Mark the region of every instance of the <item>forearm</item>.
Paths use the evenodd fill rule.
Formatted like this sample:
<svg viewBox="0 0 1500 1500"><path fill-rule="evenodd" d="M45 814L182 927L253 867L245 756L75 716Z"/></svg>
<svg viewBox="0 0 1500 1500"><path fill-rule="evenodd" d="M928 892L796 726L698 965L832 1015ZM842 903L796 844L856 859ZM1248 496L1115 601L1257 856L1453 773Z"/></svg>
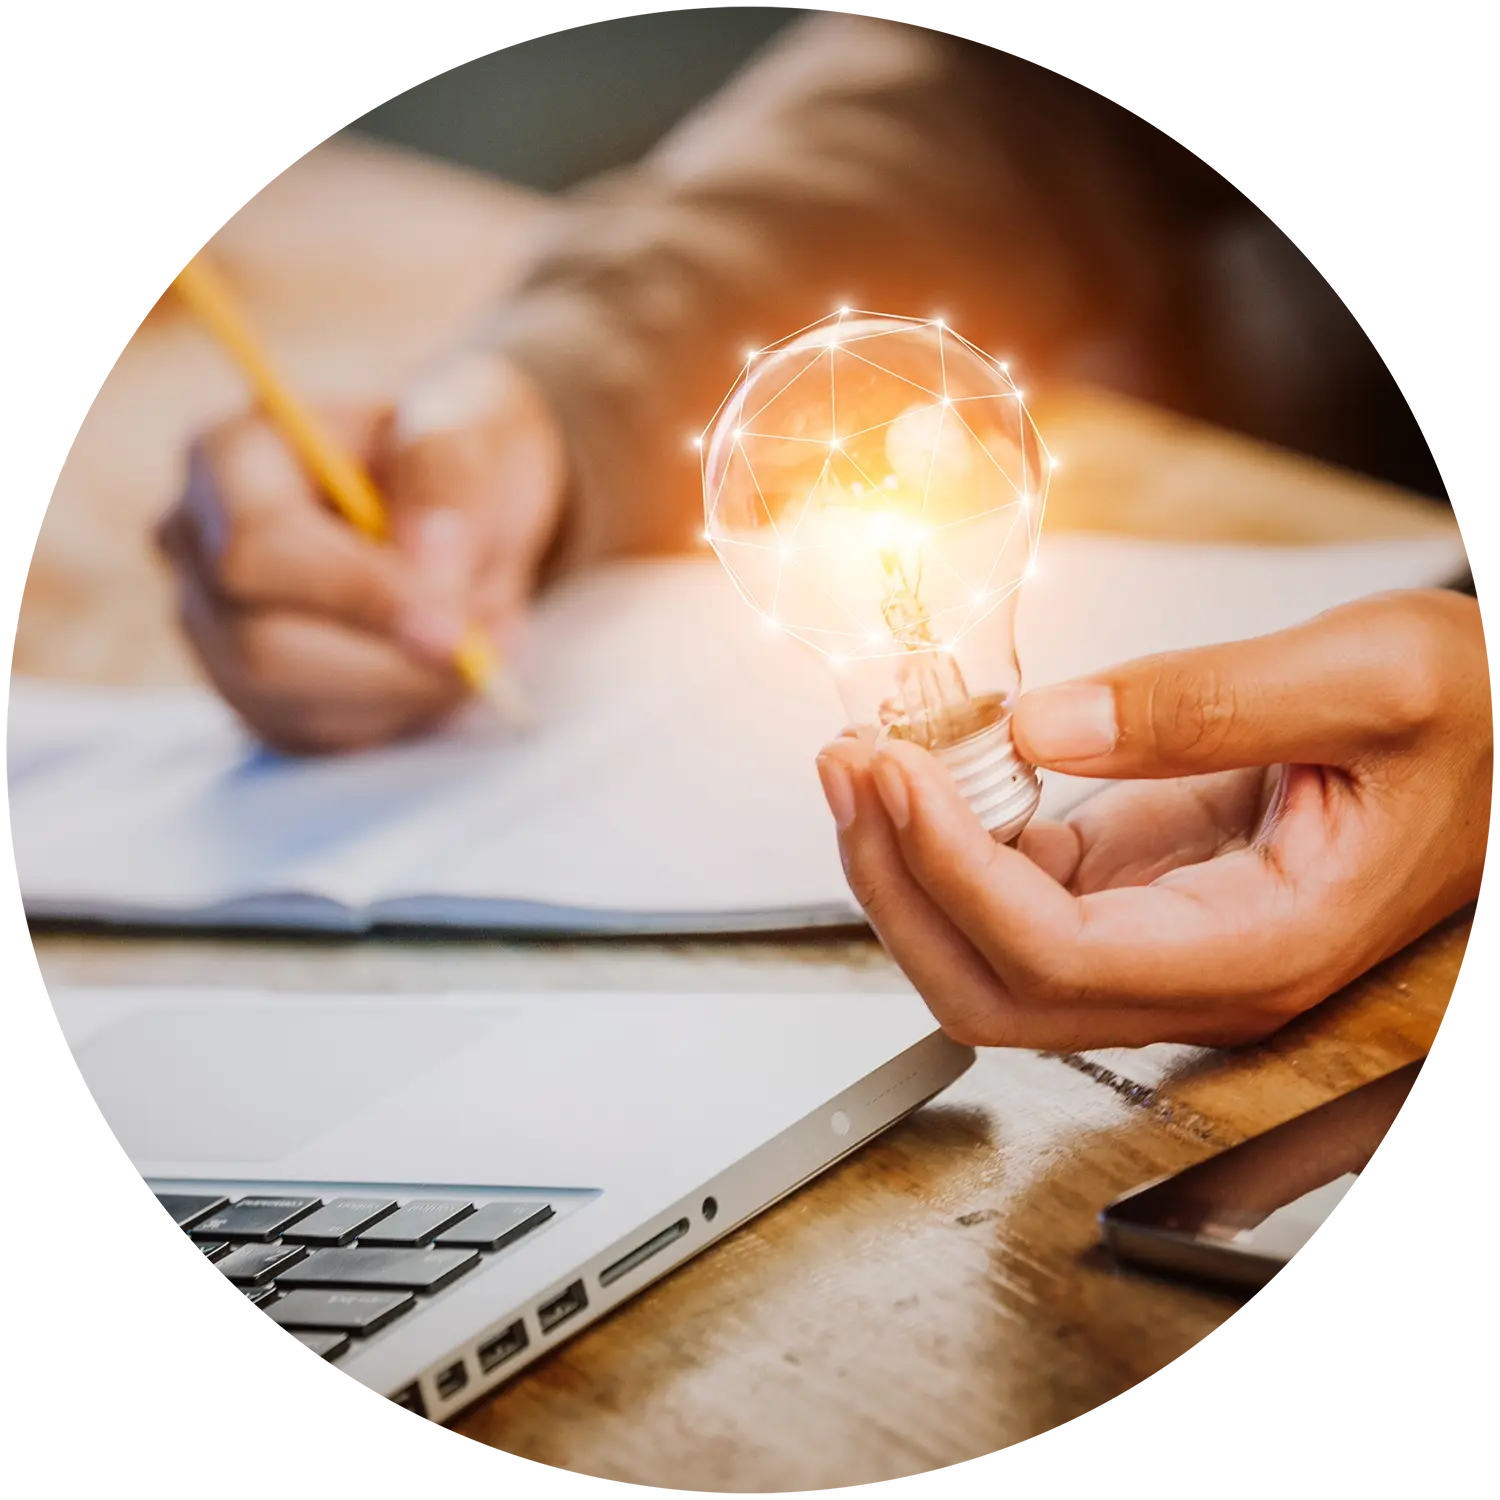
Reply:
<svg viewBox="0 0 1500 1500"><path fill-rule="evenodd" d="M1119 139L1120 111L1028 64L927 31L849 16L823 16L803 24L636 167L588 186L569 203L531 275L488 332L494 343L531 373L552 403L568 442L577 502L562 553L573 564L620 552L671 550L687 545L699 530L696 460L690 445L740 368L744 352L847 303L897 313L945 312L975 338L994 337L1035 363L1084 329L1107 323L1119 307L1149 305L1171 277L1162 206L1142 169L1140 139Z"/></svg>

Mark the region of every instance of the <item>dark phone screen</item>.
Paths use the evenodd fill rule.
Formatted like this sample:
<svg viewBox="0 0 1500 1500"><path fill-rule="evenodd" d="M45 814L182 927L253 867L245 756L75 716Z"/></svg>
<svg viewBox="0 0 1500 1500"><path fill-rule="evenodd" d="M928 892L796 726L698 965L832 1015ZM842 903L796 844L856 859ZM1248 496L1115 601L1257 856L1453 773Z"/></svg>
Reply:
<svg viewBox="0 0 1500 1500"><path fill-rule="evenodd" d="M1466 1274L1494 1268L1494 1059L1427 1059L1388 1075L1114 1205L1106 1216L1114 1225L1169 1233L1308 1271L1443 1271L1463 1268Z"/></svg>

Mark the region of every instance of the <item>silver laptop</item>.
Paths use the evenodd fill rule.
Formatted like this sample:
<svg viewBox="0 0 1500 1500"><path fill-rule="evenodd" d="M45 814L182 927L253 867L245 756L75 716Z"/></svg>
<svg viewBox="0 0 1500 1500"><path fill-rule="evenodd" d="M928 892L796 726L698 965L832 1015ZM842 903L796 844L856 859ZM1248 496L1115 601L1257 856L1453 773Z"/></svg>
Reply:
<svg viewBox="0 0 1500 1500"><path fill-rule="evenodd" d="M53 993L63 1030L105 1118L170 1215L235 1288L299 1340L372 1389L435 1421L447 1418L928 1100L969 1067L974 1053L943 1036L916 995L555 993L352 996L197 990L70 989Z"/></svg>

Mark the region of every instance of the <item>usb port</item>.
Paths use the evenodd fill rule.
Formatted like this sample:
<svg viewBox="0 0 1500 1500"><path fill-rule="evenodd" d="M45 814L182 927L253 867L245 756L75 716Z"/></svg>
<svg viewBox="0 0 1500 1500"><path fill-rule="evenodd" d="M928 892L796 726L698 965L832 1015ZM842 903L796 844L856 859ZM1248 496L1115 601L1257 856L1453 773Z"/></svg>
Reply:
<svg viewBox="0 0 1500 1500"><path fill-rule="evenodd" d="M579 1312L587 1306L587 1299L583 1281L574 1282L556 1297L538 1308L537 1313L541 1331L545 1334Z"/></svg>
<svg viewBox="0 0 1500 1500"><path fill-rule="evenodd" d="M494 1338L478 1347L477 1359L482 1372L489 1372L527 1348L528 1336L523 1322L518 1319Z"/></svg>
<svg viewBox="0 0 1500 1500"><path fill-rule="evenodd" d="M459 1360L444 1370L437 1376L435 1384L439 1398L445 1400L453 1396L467 1384L468 1376L463 1360Z"/></svg>
<svg viewBox="0 0 1500 1500"><path fill-rule="evenodd" d="M414 1413L420 1417L426 1417L426 1408L418 1385L413 1383L402 1390L391 1398L396 1404Z"/></svg>

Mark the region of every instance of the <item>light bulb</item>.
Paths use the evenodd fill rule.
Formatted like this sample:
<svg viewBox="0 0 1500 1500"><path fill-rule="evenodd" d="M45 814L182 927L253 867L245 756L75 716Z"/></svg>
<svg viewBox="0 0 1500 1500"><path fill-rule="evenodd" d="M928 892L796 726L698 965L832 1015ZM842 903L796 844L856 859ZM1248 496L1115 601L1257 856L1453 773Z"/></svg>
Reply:
<svg viewBox="0 0 1500 1500"><path fill-rule="evenodd" d="M717 413L702 445L706 535L747 603L820 656L835 677L851 723L925 746L949 769L967 803L994 837L1010 843L1028 823L1041 793L1038 775L1012 748L1008 719L1022 682L1013 633L1019 588L1032 569L1052 462L1007 371L940 321L840 312L756 353Z"/></svg>

